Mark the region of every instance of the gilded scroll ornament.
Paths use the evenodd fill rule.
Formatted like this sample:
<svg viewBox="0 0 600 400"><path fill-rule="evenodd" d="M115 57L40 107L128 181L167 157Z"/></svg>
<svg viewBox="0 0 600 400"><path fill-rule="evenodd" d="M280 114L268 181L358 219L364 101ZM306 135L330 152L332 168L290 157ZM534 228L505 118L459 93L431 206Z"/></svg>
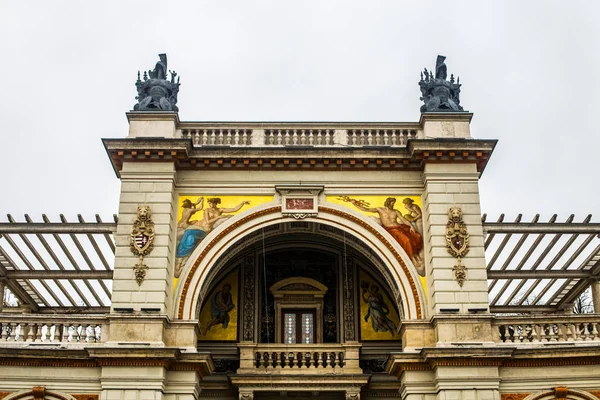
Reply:
<svg viewBox="0 0 600 400"><path fill-rule="evenodd" d="M446 226L446 244L447 250L452 256L457 258L457 263L453 268L454 276L460 287L462 287L466 278L466 267L462 265L461 260L469 251L469 235L465 224L463 220L463 216L462 209L458 207L450 207L448 214L448 222Z"/></svg>
<svg viewBox="0 0 600 400"><path fill-rule="evenodd" d="M139 257L138 263L133 267L136 281L140 285L142 284L145 278L148 266L143 263L143 258L152 251L155 237L154 227L154 223L151 218L152 216L150 206L143 204L137 207L137 217L134 222L130 236L130 247L133 254Z"/></svg>

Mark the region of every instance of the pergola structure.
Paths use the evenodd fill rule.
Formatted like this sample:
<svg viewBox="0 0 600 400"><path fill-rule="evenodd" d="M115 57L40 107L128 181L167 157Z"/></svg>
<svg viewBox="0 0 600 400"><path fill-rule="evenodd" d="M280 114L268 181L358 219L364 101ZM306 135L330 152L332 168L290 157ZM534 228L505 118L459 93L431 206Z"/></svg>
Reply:
<svg viewBox="0 0 600 400"><path fill-rule="evenodd" d="M20 308L29 307L31 311L41 313L68 312L108 313L110 305L115 245L113 235L117 225L116 215L113 222L104 222L97 214L94 222L86 222L80 214L76 222L69 222L62 214L59 222L51 222L44 214L41 222L35 222L26 214L24 222L18 222L8 214L8 222L0 223L0 288L7 288L18 301ZM565 312L570 310L574 301L591 285L598 281L600 273L600 223L591 223L591 214L581 222L574 222L573 214L563 222L557 222L557 215L552 216L547 222L540 222L538 214L529 222L523 222L521 214L512 222L504 221L504 214L493 223L483 217L491 312L500 314ZM4 312L11 309L5 305Z"/></svg>
<svg viewBox="0 0 600 400"><path fill-rule="evenodd" d="M19 309L28 308L33 312L42 313L66 312L105 313L109 312L112 287L113 265L115 246L113 235L117 225L117 217L111 222L104 222L97 214L94 222L86 222L80 214L76 222L69 222L62 214L59 222L51 222L46 215L42 215L42 222L35 222L26 214L24 222L18 222L8 214L8 222L0 223L0 288L9 290L18 301ZM12 308L3 303L5 312Z"/></svg>

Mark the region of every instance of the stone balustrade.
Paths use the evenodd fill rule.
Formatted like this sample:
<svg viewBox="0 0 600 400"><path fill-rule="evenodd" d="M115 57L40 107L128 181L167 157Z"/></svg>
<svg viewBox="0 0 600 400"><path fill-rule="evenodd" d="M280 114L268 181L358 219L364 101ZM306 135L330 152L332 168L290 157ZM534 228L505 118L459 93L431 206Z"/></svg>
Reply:
<svg viewBox="0 0 600 400"><path fill-rule="evenodd" d="M76 315L22 314L0 314L0 346L10 345L18 343L76 344L82 344L86 345L103 342L106 331L106 318L102 315Z"/></svg>
<svg viewBox="0 0 600 400"><path fill-rule="evenodd" d="M264 123L230 124L226 127L208 123L185 123L176 131L176 136L181 138L192 139L194 146L266 147L405 147L409 139L418 138L423 138L423 131L418 124L378 123L342 126L333 123L313 124L274 124L270 126Z"/></svg>
<svg viewBox="0 0 600 400"><path fill-rule="evenodd" d="M358 364L360 344L295 344L291 345L281 344L260 344L240 343L240 370L244 373L263 373L267 371L281 373L298 373L302 371L306 373L312 373L340 371L348 373L361 373Z"/></svg>
<svg viewBox="0 0 600 400"><path fill-rule="evenodd" d="M571 315L542 315L534 316L530 315L516 316L497 316L494 320L493 324L496 334L495 341L499 343L514 344L566 342L577 342L596 341L600 340L599 328L600 322L600 315L596 314L575 314Z"/></svg>

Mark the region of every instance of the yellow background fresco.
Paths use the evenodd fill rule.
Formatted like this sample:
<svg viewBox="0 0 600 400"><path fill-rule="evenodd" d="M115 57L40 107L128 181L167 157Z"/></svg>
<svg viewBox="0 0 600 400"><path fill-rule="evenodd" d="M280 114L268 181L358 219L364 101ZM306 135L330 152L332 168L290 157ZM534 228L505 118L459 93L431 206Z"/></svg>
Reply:
<svg viewBox="0 0 600 400"><path fill-rule="evenodd" d="M201 331L198 337L199 341L237 341L237 336L238 326L237 322L238 316L239 271L236 269L225 278L218 283L209 294L202 307L200 314L200 323ZM211 318L210 308L212 299L215 294L223 288L226 283L231 284L231 289L232 301L235 307L229 312L230 319L227 329L223 328L222 324L215 325L204 335L204 330Z"/></svg>
<svg viewBox="0 0 600 400"><path fill-rule="evenodd" d="M181 218L183 209L182 205L183 199L188 199L194 204L200 197L204 197L204 208L208 207L207 199L217 197L221 199L221 204L218 205L219 208L232 208L244 201L250 201L250 205L244 205L239 211L229 214L234 215L249 209L250 208L255 206L273 201L273 196L255 196L233 195L219 196L221 195L180 195L178 201L178 222ZM203 211L198 211L190 220L195 220L202 219L203 215Z"/></svg>
<svg viewBox="0 0 600 400"><path fill-rule="evenodd" d="M373 329L371 315L368 321L365 321L369 306L363 299L363 290L361 286L363 282L368 282L370 287L373 283L379 287L379 292L382 296L385 303L390 311L387 316L398 328L399 320L399 315L393 303L391 302L386 289L369 275L361 269L359 271L359 281L357 286L359 291L360 315L360 323L361 339L362 341L375 340L401 340L400 335L395 332L393 336L391 331L385 332L377 332Z"/></svg>
<svg viewBox="0 0 600 400"><path fill-rule="evenodd" d="M218 208L233 208L245 201L249 201L250 205L245 205L238 211L230 213L224 213L224 215L230 215L232 216L245 211L253 207L273 201L274 196L255 196L233 195L222 196L210 194L212 195L180 195L178 199L178 212L177 221L179 222L182 216L183 210L182 204L185 199L189 199L194 204L200 197L204 197L204 206L202 210L195 213L190 219L191 223L198 220L202 220L204 215L204 209L209 208L208 199L216 197L221 199L221 202L218 206ZM178 278L174 278L173 285L173 291L174 293L178 282ZM195 246L197 247L201 242L201 241ZM180 243L178 238L177 245Z"/></svg>
<svg viewBox="0 0 600 400"><path fill-rule="evenodd" d="M404 215L408 214L409 212L404 206L403 201L405 198L409 198L413 200L415 204L419 206L422 211L422 205L420 196L387 195L365 195L359 194L357 195L348 195L348 197L358 200L363 200L370 203L370 208L383 207L386 199L390 197L396 198L395 208ZM365 212L359 209L349 202L345 202L338 198L342 196L326 196L327 203L328 202L344 206L352 209L370 218L378 218L377 213ZM426 294L427 287L426 282L426 278L422 276L419 276L422 286L422 287Z"/></svg>

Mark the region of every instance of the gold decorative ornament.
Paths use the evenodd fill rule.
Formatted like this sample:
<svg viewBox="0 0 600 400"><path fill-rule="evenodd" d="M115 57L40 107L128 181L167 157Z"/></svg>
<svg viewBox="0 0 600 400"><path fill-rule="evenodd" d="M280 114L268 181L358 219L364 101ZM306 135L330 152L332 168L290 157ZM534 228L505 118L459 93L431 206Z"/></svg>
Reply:
<svg viewBox="0 0 600 400"><path fill-rule="evenodd" d="M134 221L130 237L130 246L132 253L139 257L138 263L133 267L136 281L140 287L143 282L149 267L143 263L143 258L152 251L155 237L154 227L154 223L151 218L152 214L150 207L146 204L138 205L137 212L137 217Z"/></svg>
<svg viewBox="0 0 600 400"><path fill-rule="evenodd" d="M461 260L469 251L469 235L465 224L463 220L463 215L461 207L450 207L448 214L448 222L446 226L446 245L448 253L457 258L457 263L453 268L455 279L461 288L462 287L466 278L466 267L462 265Z"/></svg>

